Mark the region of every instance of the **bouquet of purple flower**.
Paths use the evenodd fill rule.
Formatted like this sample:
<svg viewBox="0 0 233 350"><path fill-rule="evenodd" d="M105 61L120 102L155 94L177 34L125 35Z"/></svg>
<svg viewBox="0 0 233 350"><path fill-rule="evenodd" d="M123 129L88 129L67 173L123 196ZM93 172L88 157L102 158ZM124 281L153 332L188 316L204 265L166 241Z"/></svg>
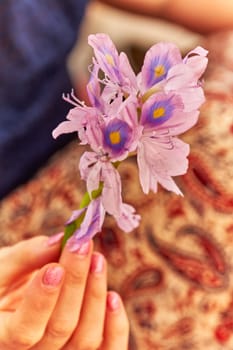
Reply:
<svg viewBox="0 0 233 350"><path fill-rule="evenodd" d="M87 90L91 106L87 106L84 102L80 101L72 94L63 98L74 105L67 116L67 120L61 123L52 133L55 138L64 133L77 132L80 144L90 146L90 151L85 151L80 160L79 167L82 179L86 182L87 190L79 209L73 212L72 216L66 224L65 235L63 245L70 236L70 241L74 250L85 241L90 239L101 230L106 213L112 215L121 229L126 232L130 232L139 225L140 217L132 206L123 202L121 191L121 179L117 169L120 163L128 157L136 154L140 181L143 192L147 195L150 190L156 192L158 184L171 191L182 194L172 177L187 173L189 145L180 140L177 136L191 128L198 121L199 109L205 100L202 86L200 79L207 66L207 51L201 47L197 47L183 58L178 48L172 43L157 43L146 52L141 71L136 76L125 53L119 53L110 38L105 34L89 35L88 42L94 51L94 55Z"/></svg>

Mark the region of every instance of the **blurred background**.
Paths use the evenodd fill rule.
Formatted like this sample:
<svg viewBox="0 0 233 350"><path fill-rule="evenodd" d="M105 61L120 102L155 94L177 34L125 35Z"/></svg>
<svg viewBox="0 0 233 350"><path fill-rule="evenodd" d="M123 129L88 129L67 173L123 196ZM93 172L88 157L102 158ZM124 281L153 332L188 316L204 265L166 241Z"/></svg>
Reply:
<svg viewBox="0 0 233 350"><path fill-rule="evenodd" d="M62 100L62 92L70 93L72 86L80 99L87 100L85 86L88 79L88 66L91 62L92 52L87 44L87 36L91 33L103 32L109 34L119 51L126 52L136 72L140 69L145 51L158 41L171 41L178 45L183 54L199 45L209 50L209 65L203 81L207 101L202 108L198 124L182 138L191 145L190 164L188 174L176 180L185 197L176 196L161 189L155 194L143 195L140 189L135 161L126 161L121 167L124 200L134 206L143 219L139 228L128 235L121 232L112 219L108 216L103 231L95 239L96 248L104 253L109 263L109 286L121 294L130 317L131 327L130 350L233 350L233 284L232 277L233 255L233 64L233 2L229 0L149 0L145 1L137 0L80 1L76 0L56 1L20 1L20 2L4 1L0 3L0 43L2 47L0 63L0 245L4 246L40 234L50 235L63 229L65 221L78 206L86 187L77 171L79 159L83 151L74 137L52 140L51 131L65 117L71 106Z"/></svg>

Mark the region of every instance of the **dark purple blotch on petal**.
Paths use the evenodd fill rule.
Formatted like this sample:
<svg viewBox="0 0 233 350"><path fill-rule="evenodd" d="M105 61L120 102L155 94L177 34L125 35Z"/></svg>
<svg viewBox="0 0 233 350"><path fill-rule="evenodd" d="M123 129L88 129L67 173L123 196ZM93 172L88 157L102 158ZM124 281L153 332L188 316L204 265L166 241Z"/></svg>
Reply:
<svg viewBox="0 0 233 350"><path fill-rule="evenodd" d="M120 153L126 149L128 144L129 144L132 136L132 130L126 122L117 118L109 122L104 131L104 143L105 147L109 149L113 153L115 154Z"/></svg>

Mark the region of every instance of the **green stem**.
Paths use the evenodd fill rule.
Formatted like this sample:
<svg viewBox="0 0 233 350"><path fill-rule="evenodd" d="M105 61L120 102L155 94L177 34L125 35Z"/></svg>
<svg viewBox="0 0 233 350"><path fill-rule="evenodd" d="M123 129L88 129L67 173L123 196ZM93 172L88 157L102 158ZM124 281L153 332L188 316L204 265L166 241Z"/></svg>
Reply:
<svg viewBox="0 0 233 350"><path fill-rule="evenodd" d="M82 222L83 221L85 216L85 212L83 212L76 220L69 224L65 226L64 234L62 242L62 249L63 249L67 241L80 226Z"/></svg>

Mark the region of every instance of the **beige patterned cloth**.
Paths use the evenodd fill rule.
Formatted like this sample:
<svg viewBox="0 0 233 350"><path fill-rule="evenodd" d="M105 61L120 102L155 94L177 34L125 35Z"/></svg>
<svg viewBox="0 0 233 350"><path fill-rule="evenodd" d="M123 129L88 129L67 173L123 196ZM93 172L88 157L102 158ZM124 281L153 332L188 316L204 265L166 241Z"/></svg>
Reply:
<svg viewBox="0 0 233 350"><path fill-rule="evenodd" d="M123 184L123 196L125 201L134 205L143 218L139 229L127 235L120 231L111 217L107 217L103 232L95 238L96 249L104 253L109 263L109 286L120 292L125 302L131 323L131 333L130 350L233 350L233 158L233 32L211 35L202 45L210 50L210 66L205 78L205 86L207 101L203 107L198 125L182 137L191 144L190 166L187 175L176 180L184 194L184 198L159 189L158 193L145 196L140 189L136 164L134 159L123 163L120 167ZM41 234L53 234L63 229L63 223L78 206L86 185L81 181L77 170L79 158L84 149L75 142L54 156L36 177L7 197L0 205L0 239L1 245L11 244L21 239Z"/></svg>

